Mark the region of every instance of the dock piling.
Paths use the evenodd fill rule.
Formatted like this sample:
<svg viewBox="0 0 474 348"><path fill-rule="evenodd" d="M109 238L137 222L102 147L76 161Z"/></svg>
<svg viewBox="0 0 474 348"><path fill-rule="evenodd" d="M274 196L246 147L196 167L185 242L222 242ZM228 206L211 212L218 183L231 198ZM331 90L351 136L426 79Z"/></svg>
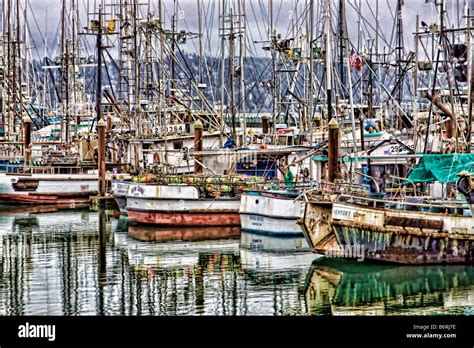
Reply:
<svg viewBox="0 0 474 348"><path fill-rule="evenodd" d="M336 118L332 118L328 124L328 181L334 183L338 176L338 167L339 145L339 125Z"/></svg>
<svg viewBox="0 0 474 348"><path fill-rule="evenodd" d="M103 119L101 118L98 123L98 169L99 191L99 197L104 197L106 193L106 158L105 135L105 129L106 125Z"/></svg>

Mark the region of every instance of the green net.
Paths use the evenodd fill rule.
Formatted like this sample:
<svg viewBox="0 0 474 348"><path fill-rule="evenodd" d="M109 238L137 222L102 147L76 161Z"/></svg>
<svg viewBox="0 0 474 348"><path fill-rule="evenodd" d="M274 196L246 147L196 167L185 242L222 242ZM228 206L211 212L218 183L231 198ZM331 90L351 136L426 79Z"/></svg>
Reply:
<svg viewBox="0 0 474 348"><path fill-rule="evenodd" d="M438 181L442 183L454 183L458 178L457 174L463 171L467 171L471 172L474 162L474 154L437 154L433 155L426 155L421 158L418 165L409 175L405 184L410 182L417 183Z"/></svg>

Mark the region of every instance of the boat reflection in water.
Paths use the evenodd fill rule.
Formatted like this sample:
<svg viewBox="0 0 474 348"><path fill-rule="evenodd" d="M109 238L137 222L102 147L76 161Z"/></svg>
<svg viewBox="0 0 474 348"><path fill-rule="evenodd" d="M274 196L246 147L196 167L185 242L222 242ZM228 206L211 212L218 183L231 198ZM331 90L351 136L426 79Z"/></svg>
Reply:
<svg viewBox="0 0 474 348"><path fill-rule="evenodd" d="M200 264L200 259L203 255L218 254L238 256L240 228L236 227L208 228L210 227L195 227L175 228L171 227L159 228L150 226L136 225L130 225L128 228L127 248L130 264L136 267L136 269L154 267L168 268L186 266L196 266Z"/></svg>
<svg viewBox="0 0 474 348"><path fill-rule="evenodd" d="M304 289L307 310L309 314L356 315L436 315L440 314L469 315L474 314L474 267L459 265L415 266L407 267L401 266L360 263L356 261L348 260L322 258L314 262L309 271Z"/></svg>
<svg viewBox="0 0 474 348"><path fill-rule="evenodd" d="M240 246L241 265L246 277L251 280L251 291L248 299L249 307L260 314L267 315L288 315L301 314L305 311L301 307L301 297L298 290L300 285L304 279L305 273L308 267L318 256L310 251L304 238L297 236L287 237L264 235L242 232Z"/></svg>
<svg viewBox="0 0 474 348"><path fill-rule="evenodd" d="M97 276L97 250L99 213L87 211L58 211L52 207L43 210L37 207L0 211L0 315L59 315L96 314ZM109 233L114 226L111 221L105 224Z"/></svg>

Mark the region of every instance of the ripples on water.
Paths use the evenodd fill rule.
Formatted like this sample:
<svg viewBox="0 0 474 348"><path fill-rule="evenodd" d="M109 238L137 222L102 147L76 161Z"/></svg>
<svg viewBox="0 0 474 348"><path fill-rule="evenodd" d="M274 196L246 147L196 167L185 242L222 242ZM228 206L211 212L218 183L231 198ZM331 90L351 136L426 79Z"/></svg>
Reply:
<svg viewBox="0 0 474 348"><path fill-rule="evenodd" d="M444 266L408 267L377 265L320 258L309 252L303 238L278 238L242 233L234 229L218 230L226 239L216 239L216 229L209 231L200 229L158 230L136 226L129 226L125 218L116 219L105 213L78 211L35 213L24 209L0 213L0 315L349 315L474 314L474 266ZM107 231L105 245L101 245L98 235L98 225L101 218Z"/></svg>

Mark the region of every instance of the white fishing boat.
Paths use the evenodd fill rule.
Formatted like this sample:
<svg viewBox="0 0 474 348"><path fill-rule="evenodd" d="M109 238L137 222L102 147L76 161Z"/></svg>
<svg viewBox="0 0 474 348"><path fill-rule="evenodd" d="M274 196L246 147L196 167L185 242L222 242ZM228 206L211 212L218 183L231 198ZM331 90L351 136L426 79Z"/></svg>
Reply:
<svg viewBox="0 0 474 348"><path fill-rule="evenodd" d="M297 224L297 220L301 217L304 207L304 201L295 201L299 194L297 191L248 191L241 195L241 202L239 212L243 231L262 234L286 236L291 235L302 236L303 234L300 225Z"/></svg>
<svg viewBox="0 0 474 348"><path fill-rule="evenodd" d="M80 205L89 204L90 200L90 196L97 195L98 189L98 180L96 175L80 174L41 174L23 175L17 174L13 175L7 174L0 174L0 203L32 205L42 205L46 204L63 205L68 205L71 207L77 207Z"/></svg>
<svg viewBox="0 0 474 348"><path fill-rule="evenodd" d="M130 222L159 225L188 226L240 226L240 220L238 212L240 203L240 197L205 197L197 186L183 184L171 185L147 184L130 184L127 199L127 205L126 207Z"/></svg>

